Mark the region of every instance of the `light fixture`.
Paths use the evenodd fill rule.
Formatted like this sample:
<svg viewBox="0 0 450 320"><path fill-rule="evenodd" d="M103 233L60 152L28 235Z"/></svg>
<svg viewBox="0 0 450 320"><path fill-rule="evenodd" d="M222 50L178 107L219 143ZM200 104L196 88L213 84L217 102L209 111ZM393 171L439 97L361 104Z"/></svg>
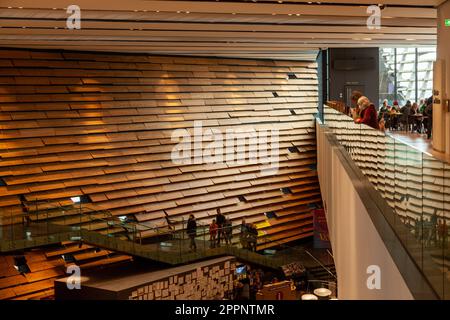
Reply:
<svg viewBox="0 0 450 320"><path fill-rule="evenodd" d="M313 294L304 294L301 296L301 300L318 300L318 297Z"/></svg>
<svg viewBox="0 0 450 320"><path fill-rule="evenodd" d="M76 197L71 197L72 202L75 203L80 203L81 202L81 198L78 196Z"/></svg>
<svg viewBox="0 0 450 320"><path fill-rule="evenodd" d="M92 203L92 201L88 195L82 195L80 196L75 196L70 198L73 203Z"/></svg>
<svg viewBox="0 0 450 320"><path fill-rule="evenodd" d="M76 261L75 256L74 258L73 254L67 253L68 254L63 254L62 256L63 260L67 263L75 263Z"/></svg>
<svg viewBox="0 0 450 320"><path fill-rule="evenodd" d="M326 288L318 288L314 290L314 295L315 295L321 299L328 299L331 295L332 294L331 290L330 290Z"/></svg>

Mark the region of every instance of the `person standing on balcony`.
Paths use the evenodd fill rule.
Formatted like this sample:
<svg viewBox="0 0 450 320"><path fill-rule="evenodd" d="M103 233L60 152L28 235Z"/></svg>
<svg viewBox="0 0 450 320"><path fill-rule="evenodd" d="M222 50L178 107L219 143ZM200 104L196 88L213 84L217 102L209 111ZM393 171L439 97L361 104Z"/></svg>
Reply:
<svg viewBox="0 0 450 320"><path fill-rule="evenodd" d="M196 251L196 246L195 239L197 235L197 226L196 221L194 215L191 214L189 217L187 224L187 233L190 239L190 250Z"/></svg>
<svg viewBox="0 0 450 320"><path fill-rule="evenodd" d="M225 241L227 245L231 244L232 236L232 223L230 219L226 219L224 225L224 233Z"/></svg>
<svg viewBox="0 0 450 320"><path fill-rule="evenodd" d="M258 232L256 227L255 224L251 223L248 228L249 236L249 241L250 247L249 245L251 251L256 251L257 246L257 242Z"/></svg>
<svg viewBox="0 0 450 320"><path fill-rule="evenodd" d="M243 249L247 249L248 247L248 227L244 218L243 218L241 223L240 230L240 242Z"/></svg>
<svg viewBox="0 0 450 320"><path fill-rule="evenodd" d="M221 236L223 239L224 235L224 226L226 218L225 217L221 212L221 208L217 208L217 212L216 221L218 226L217 245L220 246Z"/></svg>
<svg viewBox="0 0 450 320"><path fill-rule="evenodd" d="M360 113L360 118L356 120L356 123L360 123L365 124L377 130L379 129L377 113L376 109L373 103L371 103L369 99L367 97L363 96L358 100L358 104L361 110Z"/></svg>
<svg viewBox="0 0 450 320"><path fill-rule="evenodd" d="M216 238L218 230L218 226L215 219L213 219L212 222L209 227L210 239L210 244L211 248L214 248L216 245Z"/></svg>

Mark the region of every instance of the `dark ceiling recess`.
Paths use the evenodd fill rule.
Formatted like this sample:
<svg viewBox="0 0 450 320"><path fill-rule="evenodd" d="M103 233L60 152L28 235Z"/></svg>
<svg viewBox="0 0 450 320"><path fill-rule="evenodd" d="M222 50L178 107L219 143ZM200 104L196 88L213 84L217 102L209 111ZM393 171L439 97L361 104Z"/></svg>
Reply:
<svg viewBox="0 0 450 320"><path fill-rule="evenodd" d="M292 192L290 188L286 187L280 189L283 194L292 194Z"/></svg>
<svg viewBox="0 0 450 320"><path fill-rule="evenodd" d="M22 274L29 273L31 272L26 260L25 256L21 255L19 256L15 256L14 259L14 266L17 271Z"/></svg>
<svg viewBox="0 0 450 320"><path fill-rule="evenodd" d="M292 153L299 153L299 149L297 147L293 146L292 147L288 147L289 152Z"/></svg>
<svg viewBox="0 0 450 320"><path fill-rule="evenodd" d="M295 73L288 73L288 79L298 79Z"/></svg>
<svg viewBox="0 0 450 320"><path fill-rule="evenodd" d="M268 211L270 212L266 212L265 215L268 219L275 218L277 218L277 216L275 212L273 211Z"/></svg>
<svg viewBox="0 0 450 320"><path fill-rule="evenodd" d="M241 195L238 196L239 201L244 202L246 202L247 201L245 197Z"/></svg>
<svg viewBox="0 0 450 320"><path fill-rule="evenodd" d="M370 70L375 68L376 66L376 62L374 58L356 58L352 59L335 59L333 62L333 69L336 70L348 71L357 70Z"/></svg>

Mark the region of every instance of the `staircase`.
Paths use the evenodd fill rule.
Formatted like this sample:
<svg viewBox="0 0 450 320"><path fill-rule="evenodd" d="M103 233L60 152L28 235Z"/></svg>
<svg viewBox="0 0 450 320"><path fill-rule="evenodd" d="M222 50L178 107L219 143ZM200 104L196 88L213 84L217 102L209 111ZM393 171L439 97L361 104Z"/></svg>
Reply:
<svg viewBox="0 0 450 320"><path fill-rule="evenodd" d="M161 262L172 265L177 265L217 256L226 255L232 255L243 261L246 261L263 266L275 269L288 262L286 257L267 256L241 248L235 243L215 248L210 248L210 243L206 237L206 232L198 233L196 240L197 250L193 252L189 251L189 240L185 235L185 231L181 230L168 232L166 228L160 232L160 230L154 230L155 234L163 235L170 239L142 245L142 239L138 236L139 232L136 225L132 226L115 221L107 221L112 230L117 230L117 224L121 223L122 229L136 230L134 233L130 233L126 236L117 232L105 233L89 230L90 223L84 227L77 225L73 226L59 225L48 222L31 222L20 224L0 226L0 252L11 252L55 244L67 241L77 241L108 250L116 252ZM92 223L104 222L104 219L92 218Z"/></svg>

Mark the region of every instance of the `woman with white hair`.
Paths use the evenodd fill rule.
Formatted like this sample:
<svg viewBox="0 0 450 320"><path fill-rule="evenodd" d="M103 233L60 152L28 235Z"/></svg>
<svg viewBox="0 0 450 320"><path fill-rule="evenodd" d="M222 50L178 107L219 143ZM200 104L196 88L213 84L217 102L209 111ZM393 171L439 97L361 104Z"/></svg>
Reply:
<svg viewBox="0 0 450 320"><path fill-rule="evenodd" d="M369 99L367 97L363 96L358 100L358 105L361 109L360 114L360 118L356 120L356 123L360 123L365 124L375 129L379 129L377 112L375 107L373 103L371 103Z"/></svg>

